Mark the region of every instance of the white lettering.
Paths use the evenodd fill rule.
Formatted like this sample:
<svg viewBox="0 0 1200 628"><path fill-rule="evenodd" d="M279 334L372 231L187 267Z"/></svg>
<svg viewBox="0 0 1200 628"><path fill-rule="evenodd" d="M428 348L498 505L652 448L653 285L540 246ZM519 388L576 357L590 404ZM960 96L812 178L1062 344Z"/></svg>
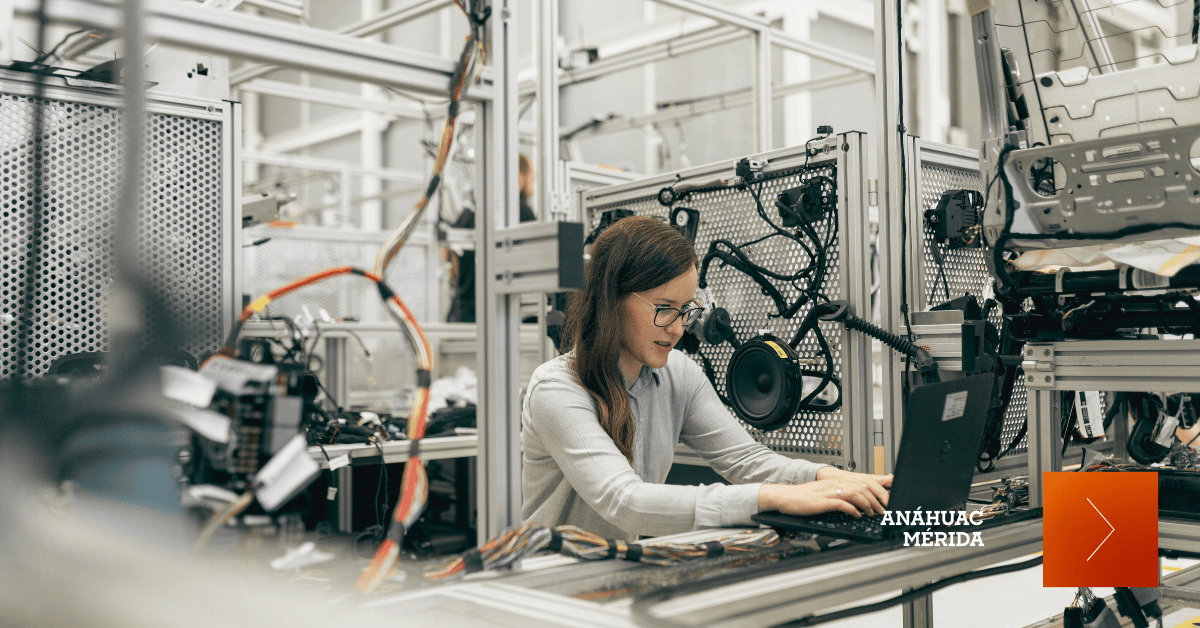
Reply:
<svg viewBox="0 0 1200 628"><path fill-rule="evenodd" d="M880 525L884 526L891 525L896 525L893 520L891 511L885 511L884 515L881 521Z"/></svg>
<svg viewBox="0 0 1200 628"><path fill-rule="evenodd" d="M971 546L975 546L977 542L977 544L982 547L984 544L982 540L980 532L977 531L972 533L972 539Z"/></svg>
<svg viewBox="0 0 1200 628"><path fill-rule="evenodd" d="M982 516L979 511L974 511L970 513L969 518L972 525L982 525Z"/></svg>
<svg viewBox="0 0 1200 628"><path fill-rule="evenodd" d="M934 545L937 546L947 546L947 533L943 532L934 533L935 540Z"/></svg>
<svg viewBox="0 0 1200 628"><path fill-rule="evenodd" d="M904 546L909 546L915 544L919 544L919 533L915 533L904 532Z"/></svg>
<svg viewBox="0 0 1200 628"><path fill-rule="evenodd" d="M910 525L910 512L906 511L898 511L896 514L896 521L895 525Z"/></svg>
<svg viewBox="0 0 1200 628"><path fill-rule="evenodd" d="M965 511L958 511L958 515L956 520L955 525L962 526L968 524L968 518Z"/></svg>
<svg viewBox="0 0 1200 628"><path fill-rule="evenodd" d="M929 545L932 543L932 539L933 533L929 531L921 532L921 538L922 540L921 545Z"/></svg>

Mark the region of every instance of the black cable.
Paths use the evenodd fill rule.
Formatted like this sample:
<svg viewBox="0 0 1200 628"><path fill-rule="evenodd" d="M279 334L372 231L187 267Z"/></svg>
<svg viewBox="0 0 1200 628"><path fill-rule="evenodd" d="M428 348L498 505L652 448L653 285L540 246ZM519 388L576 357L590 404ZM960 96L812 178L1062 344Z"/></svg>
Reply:
<svg viewBox="0 0 1200 628"><path fill-rule="evenodd" d="M728 398L721 394L717 387L717 382L711 362L707 356L698 348L696 353L700 356L705 373L711 384L719 399L726 407L730 408L734 407L732 403Z"/></svg>
<svg viewBox="0 0 1200 628"><path fill-rule="evenodd" d="M930 250L934 258L937 265L944 290L947 302L951 300L945 268L945 263L940 251L940 245L935 241L930 243Z"/></svg>
<svg viewBox="0 0 1200 628"><path fill-rule="evenodd" d="M1045 112L1040 94L1039 81L1032 81L1038 101L1038 108L1043 121L1045 132L1046 142L1051 143L1050 139L1051 135L1048 123L1046 119ZM1035 74L1032 53L1030 49L1028 33L1026 28L1021 28L1024 37L1027 55L1031 74ZM1025 22L1022 2L1017 3L1022 24L1026 23ZM1200 0L1196 0L1199 7L1200 5Z"/></svg>
<svg viewBox="0 0 1200 628"><path fill-rule="evenodd" d="M388 490L387 486L388 478L388 471L383 452L382 446L377 440L375 443L380 455L380 462L379 467L381 475L380 479L377 483L377 489L375 497L376 524L382 528L383 522L388 513ZM383 498L381 503L380 496L380 490L382 486Z"/></svg>
<svg viewBox="0 0 1200 628"><path fill-rule="evenodd" d="M1193 12L1192 43L1196 44L1200 43L1200 0L1194 0Z"/></svg>
<svg viewBox="0 0 1200 628"><path fill-rule="evenodd" d="M871 613L927 596L941 589L964 582L1023 570L1042 564L1043 557L1039 556L1022 562L990 568L950 577L931 584L901 594L880 602L820 615L808 617L775 625L775 628L797 628L817 625L850 617Z"/></svg>
<svg viewBox="0 0 1200 628"><path fill-rule="evenodd" d="M39 55L33 62L34 65L40 64L51 57L56 57L59 49L72 37L81 33L90 32L91 29L85 28L84 29L80 29L67 34L48 52L42 52L40 48L41 44L39 42Z"/></svg>

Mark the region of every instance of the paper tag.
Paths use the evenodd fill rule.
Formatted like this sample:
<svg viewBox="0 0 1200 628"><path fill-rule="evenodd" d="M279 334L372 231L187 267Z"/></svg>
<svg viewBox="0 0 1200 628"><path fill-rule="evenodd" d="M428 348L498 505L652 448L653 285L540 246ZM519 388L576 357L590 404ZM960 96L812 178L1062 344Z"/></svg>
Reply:
<svg viewBox="0 0 1200 628"><path fill-rule="evenodd" d="M1174 442L1176 429L1178 425L1178 420L1176 417L1167 415L1161 419L1161 428L1155 439L1156 443L1165 447L1171 447Z"/></svg>
<svg viewBox="0 0 1200 628"><path fill-rule="evenodd" d="M238 396L263 393L275 379L279 368L275 365L258 364L240 360L226 359L216 359L210 361L201 368L200 374L212 380L223 390L233 395Z"/></svg>
<svg viewBox="0 0 1200 628"><path fill-rule="evenodd" d="M208 408L217 389L217 384L212 380L196 372L186 368L170 365L160 367L163 397L201 408Z"/></svg>
<svg viewBox="0 0 1200 628"><path fill-rule="evenodd" d="M947 395L942 415L942 420L945 421L959 418L963 416L965 412L968 396L968 391L962 391L953 393Z"/></svg>
<svg viewBox="0 0 1200 628"><path fill-rule="evenodd" d="M195 408L187 405L168 404L164 405L169 415L200 435L214 442L223 443L229 443L231 439L231 422L228 416L211 410Z"/></svg>
<svg viewBox="0 0 1200 628"><path fill-rule="evenodd" d="M1140 269L1135 269L1132 271L1131 278L1134 289L1139 290L1165 288L1170 285L1170 278Z"/></svg>
<svg viewBox="0 0 1200 628"><path fill-rule="evenodd" d="M329 462L329 469L333 471L350 464L350 456L347 454L331 459Z"/></svg>
<svg viewBox="0 0 1200 628"><path fill-rule="evenodd" d="M305 436L298 434L266 463L254 477L255 495L265 511L271 512L288 501L320 474L320 467L308 452Z"/></svg>
<svg viewBox="0 0 1200 628"><path fill-rule="evenodd" d="M1104 429L1103 425L1104 413L1102 408L1101 395L1100 391L1076 391L1076 408L1078 416L1078 431L1083 438L1092 438L1104 436Z"/></svg>
<svg viewBox="0 0 1200 628"><path fill-rule="evenodd" d="M327 500L331 501L335 500L338 491L337 487L330 486L327 490Z"/></svg>

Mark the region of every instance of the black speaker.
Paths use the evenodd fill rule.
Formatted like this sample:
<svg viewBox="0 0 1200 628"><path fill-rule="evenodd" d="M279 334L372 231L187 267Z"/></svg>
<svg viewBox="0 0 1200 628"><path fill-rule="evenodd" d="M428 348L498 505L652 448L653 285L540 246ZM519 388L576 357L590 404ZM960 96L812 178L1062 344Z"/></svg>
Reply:
<svg viewBox="0 0 1200 628"><path fill-rule="evenodd" d="M727 371L726 386L728 397L736 414L750 425L765 431L782 428L795 414L802 396L802 378L797 354L788 344L770 335L764 335L753 339L740 346L731 358Z"/></svg>

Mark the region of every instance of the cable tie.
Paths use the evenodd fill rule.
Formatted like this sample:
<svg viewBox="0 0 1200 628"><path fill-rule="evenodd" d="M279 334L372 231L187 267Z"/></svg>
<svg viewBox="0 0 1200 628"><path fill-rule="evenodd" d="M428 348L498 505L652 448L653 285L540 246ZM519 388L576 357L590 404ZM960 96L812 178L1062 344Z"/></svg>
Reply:
<svg viewBox="0 0 1200 628"><path fill-rule="evenodd" d="M1055 279L1055 292L1058 294L1062 294L1064 289L1064 277L1069 271L1068 267L1063 266L1056 272Z"/></svg>
<svg viewBox="0 0 1200 628"><path fill-rule="evenodd" d="M409 439L408 457L410 458L419 457L420 445L422 439L417 438L415 439Z"/></svg>
<svg viewBox="0 0 1200 628"><path fill-rule="evenodd" d="M606 558L611 559L616 557L618 553L617 541L613 539L609 539L606 541L608 545Z"/></svg>
<svg viewBox="0 0 1200 628"><path fill-rule="evenodd" d="M725 546L718 541L710 541L702 544L706 549L706 557L711 558L721 556L725 551Z"/></svg>
<svg viewBox="0 0 1200 628"><path fill-rule="evenodd" d="M623 560L634 562L639 562L643 554L643 546L637 543L629 543Z"/></svg>
<svg viewBox="0 0 1200 628"><path fill-rule="evenodd" d="M474 548L464 553L462 557L464 564L464 574L470 574L479 572L484 570L481 551L477 548Z"/></svg>
<svg viewBox="0 0 1200 628"><path fill-rule="evenodd" d="M389 301L395 296L395 292L386 284L381 280L376 282L377 289L384 301Z"/></svg>
<svg viewBox="0 0 1200 628"><path fill-rule="evenodd" d="M417 374L417 384L418 388L430 388L431 384L431 371L424 369L418 369Z"/></svg>
<svg viewBox="0 0 1200 628"><path fill-rule="evenodd" d="M547 545L546 548L551 551L557 553L562 549L563 538L560 532L556 529L550 529L551 537L550 541Z"/></svg>
<svg viewBox="0 0 1200 628"><path fill-rule="evenodd" d="M399 520L394 520L390 523L386 534L386 538L389 539L397 545L397 547L401 547L406 533L405 525L403 525Z"/></svg>

